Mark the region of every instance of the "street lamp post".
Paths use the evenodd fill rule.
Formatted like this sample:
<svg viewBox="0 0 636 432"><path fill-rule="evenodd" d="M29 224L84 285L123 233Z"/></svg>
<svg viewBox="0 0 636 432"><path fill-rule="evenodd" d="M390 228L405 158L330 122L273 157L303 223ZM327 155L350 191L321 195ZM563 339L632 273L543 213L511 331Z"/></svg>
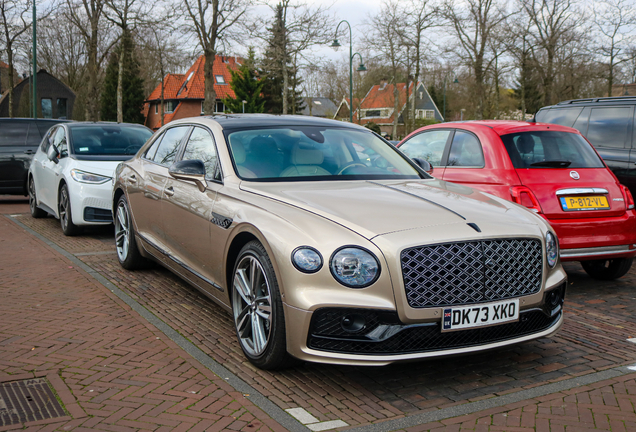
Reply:
<svg viewBox="0 0 636 432"><path fill-rule="evenodd" d="M352 31L350 23L346 20L341 20L338 24L336 28L335 35L337 35L339 27L342 23L346 23L349 28L350 44L349 63L349 91L350 115L349 115L351 124L353 121L353 103L352 90L353 86L352 81L353 63L353 59L357 54L360 58L360 63L356 71L364 74L367 70L363 63L362 56L358 53L353 53L352 48ZM333 42L330 46L337 52L341 45L336 37Z"/></svg>
<svg viewBox="0 0 636 432"><path fill-rule="evenodd" d="M444 77L444 83L443 102L443 122L446 122L446 85L449 73L447 73ZM458 80L455 76L453 83L458 83Z"/></svg>
<svg viewBox="0 0 636 432"><path fill-rule="evenodd" d="M245 103L247 102L246 100L242 100L242 111L244 115L245 112Z"/></svg>
<svg viewBox="0 0 636 432"><path fill-rule="evenodd" d="M37 117L37 56L36 45L37 47L36 38L36 4L35 0L33 2L33 7L32 28L33 34L32 38L33 42L33 52L32 56L33 68L32 80L33 92L32 92L33 118L36 119Z"/></svg>

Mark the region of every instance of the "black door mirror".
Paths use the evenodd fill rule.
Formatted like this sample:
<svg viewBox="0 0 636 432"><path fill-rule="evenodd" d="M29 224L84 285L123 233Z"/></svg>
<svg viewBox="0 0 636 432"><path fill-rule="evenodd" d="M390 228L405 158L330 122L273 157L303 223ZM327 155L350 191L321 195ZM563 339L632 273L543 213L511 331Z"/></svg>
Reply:
<svg viewBox="0 0 636 432"><path fill-rule="evenodd" d="M48 159L57 164L59 161L59 152L56 146L52 144L50 144L48 149L47 151L47 155Z"/></svg>
<svg viewBox="0 0 636 432"><path fill-rule="evenodd" d="M431 164L427 161L421 158L416 157L412 159L416 164L426 172L431 175L433 171L433 168Z"/></svg>
<svg viewBox="0 0 636 432"><path fill-rule="evenodd" d="M173 164L169 169L169 173L173 178L195 182L201 192L204 192L207 186L205 178L206 172L204 163L200 160L183 160Z"/></svg>

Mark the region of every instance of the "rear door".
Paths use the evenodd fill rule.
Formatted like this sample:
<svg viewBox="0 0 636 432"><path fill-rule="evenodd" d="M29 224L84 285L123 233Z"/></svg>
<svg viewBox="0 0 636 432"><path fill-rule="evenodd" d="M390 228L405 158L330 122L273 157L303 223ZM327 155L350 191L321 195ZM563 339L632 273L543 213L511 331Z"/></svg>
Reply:
<svg viewBox="0 0 636 432"><path fill-rule="evenodd" d="M41 137L35 121L8 120L0 122L0 194L21 194L26 193L26 181L28 169L35 149L39 143ZM26 145L35 141L35 146L32 148Z"/></svg>
<svg viewBox="0 0 636 432"><path fill-rule="evenodd" d="M531 189L538 200L543 213L549 219L608 217L621 215L626 211L621 189L615 179L585 139L578 134L558 131L531 131L504 135L502 139L523 185Z"/></svg>

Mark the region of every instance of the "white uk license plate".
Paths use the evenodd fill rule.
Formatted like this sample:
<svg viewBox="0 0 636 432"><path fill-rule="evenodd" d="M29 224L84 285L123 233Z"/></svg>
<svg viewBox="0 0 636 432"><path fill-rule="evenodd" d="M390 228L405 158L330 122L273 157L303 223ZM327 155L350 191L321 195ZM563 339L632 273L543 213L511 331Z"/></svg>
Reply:
<svg viewBox="0 0 636 432"><path fill-rule="evenodd" d="M495 325L519 320L519 299L511 299L497 302L457 307L443 308L442 332Z"/></svg>

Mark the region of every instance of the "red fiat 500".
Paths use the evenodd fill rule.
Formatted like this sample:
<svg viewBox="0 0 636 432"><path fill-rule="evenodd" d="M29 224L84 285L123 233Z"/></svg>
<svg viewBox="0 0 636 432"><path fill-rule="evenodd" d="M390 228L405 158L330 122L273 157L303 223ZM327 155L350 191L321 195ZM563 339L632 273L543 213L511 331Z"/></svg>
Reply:
<svg viewBox="0 0 636 432"><path fill-rule="evenodd" d="M397 146L410 157L424 159L433 166L433 176L446 181L463 184L525 206L543 216L554 227L560 242L560 256L562 261L580 261L585 271L594 278L608 280L620 277L629 271L636 252L636 215L633 197L627 188L621 184L589 143L576 129L550 124L509 121L472 121L440 124L423 127L408 136Z"/></svg>

